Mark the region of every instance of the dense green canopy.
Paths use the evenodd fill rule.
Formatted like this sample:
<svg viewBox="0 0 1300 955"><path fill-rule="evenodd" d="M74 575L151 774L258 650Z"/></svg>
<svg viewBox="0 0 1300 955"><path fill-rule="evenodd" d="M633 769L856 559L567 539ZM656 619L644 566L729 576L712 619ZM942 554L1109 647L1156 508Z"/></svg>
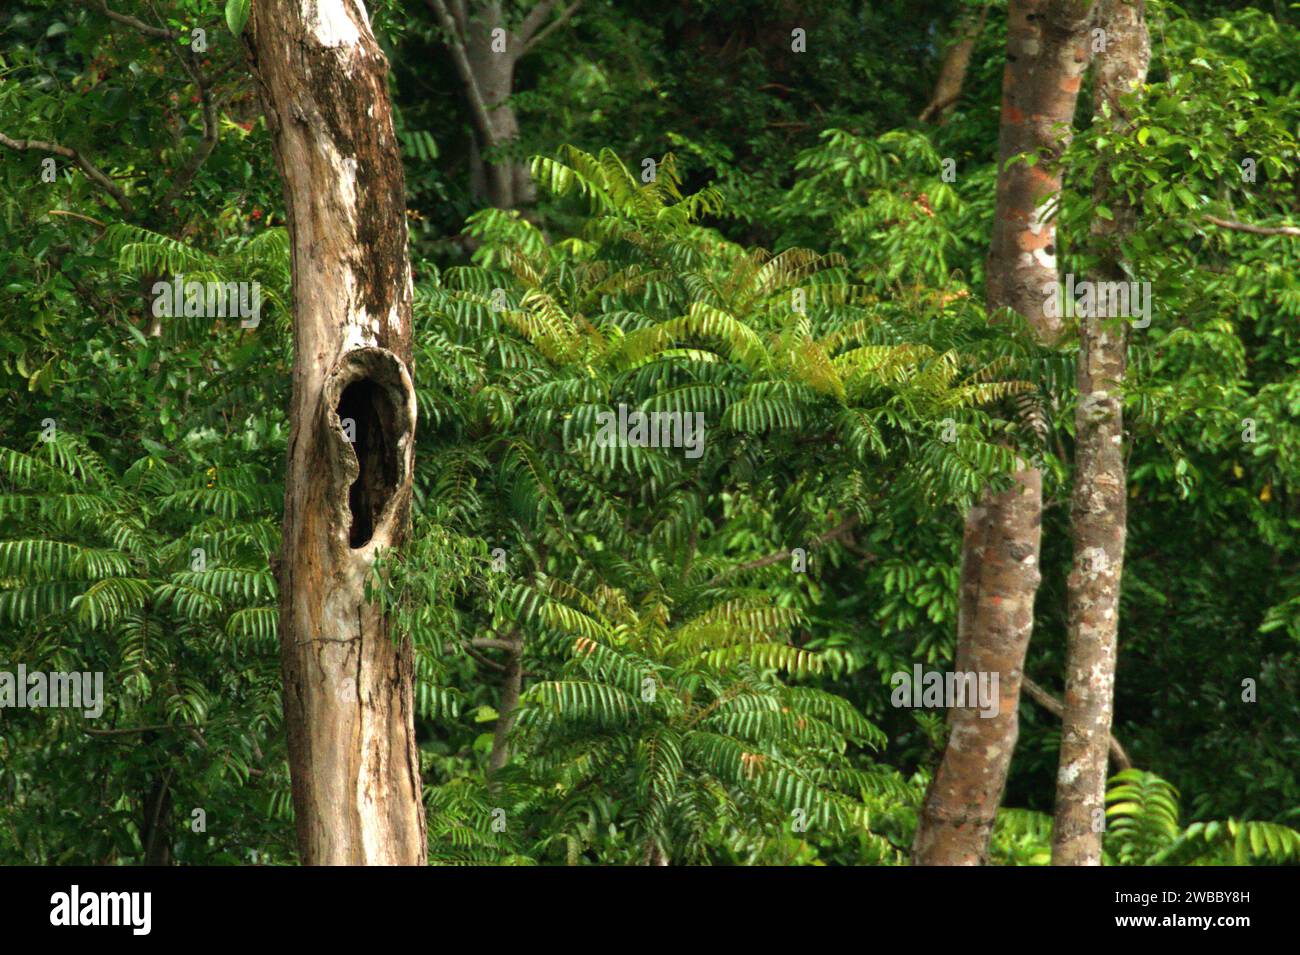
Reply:
<svg viewBox="0 0 1300 955"><path fill-rule="evenodd" d="M405 169L415 292L415 376L419 413L412 543L376 566L371 594L415 645L417 722L432 862L572 863L905 864L921 799L945 742L944 710L895 704L895 674L952 669L963 514L987 484L1004 486L1018 453L1041 463L1046 477L1042 569L1027 675L1057 698L1063 682L1077 339L1043 347L1012 317L985 313L985 264L993 213L1006 3L989 3L959 98L940 121L920 121L959 17L986 4L955 0L789 3L767 0L559 5L514 69L515 139L484 146L434 5L381 0L368 11L387 57ZM0 23L0 671L104 673L103 713L8 703L0 678L0 863L291 863L296 859L281 711L276 582L292 353L289 250L279 178L245 47L212 3L12 0ZM1300 862L1300 241L1280 226L1299 222L1300 22L1285 4L1147 2L1153 61L1128 137L1114 137L1081 96L1059 212L1061 268L1083 276L1098 261L1092 179L1103 158L1139 213L1126 249L1135 280L1150 282L1150 324L1132 329L1125 400L1129 501L1113 732L1135 767L1113 779L1105 851L1112 864ZM1029 697L991 857L1001 864L1046 863L1061 722ZM176 277L203 283L258 283L261 312L220 317L157 300ZM476 181L484 159L526 169L537 197L496 209ZM655 414L670 447L600 439L620 411ZM1015 411L1029 397L1047 414L1045 440ZM522 672L518 708L501 713L511 666ZM505 3L506 22L519 25L535 3Z"/></svg>

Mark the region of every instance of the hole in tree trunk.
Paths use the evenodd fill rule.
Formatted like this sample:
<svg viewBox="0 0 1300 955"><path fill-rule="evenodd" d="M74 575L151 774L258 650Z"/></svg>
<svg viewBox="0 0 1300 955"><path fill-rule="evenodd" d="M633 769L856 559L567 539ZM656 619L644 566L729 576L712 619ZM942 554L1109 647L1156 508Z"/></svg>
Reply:
<svg viewBox="0 0 1300 955"><path fill-rule="evenodd" d="M348 385L340 396L337 412L346 436L348 432L348 419L352 420L353 448L359 467L359 474L349 490L349 505L351 513L349 539L352 549L360 548L370 541L384 507L396 489L398 468L397 451L393 439L393 423L396 412L386 392L371 380L363 378Z"/></svg>

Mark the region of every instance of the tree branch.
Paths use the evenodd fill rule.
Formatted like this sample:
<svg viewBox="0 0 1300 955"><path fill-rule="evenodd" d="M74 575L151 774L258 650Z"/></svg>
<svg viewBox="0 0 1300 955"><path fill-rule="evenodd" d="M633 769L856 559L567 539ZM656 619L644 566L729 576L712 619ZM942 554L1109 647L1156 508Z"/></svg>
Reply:
<svg viewBox="0 0 1300 955"><path fill-rule="evenodd" d="M559 15L556 19L535 35L530 34L521 36L522 48L521 55L526 54L539 45L552 33L566 23L581 5L582 0L576 0ZM533 16L540 7L530 13L529 18ZM551 4L545 3L541 6L547 6L549 12Z"/></svg>
<svg viewBox="0 0 1300 955"><path fill-rule="evenodd" d="M219 140L219 124L210 90L215 77L205 75L192 48L177 49L173 44L168 44L168 49L177 59L194 84L200 98L203 121L203 135L199 145L175 179L162 201L163 207L168 207L183 194L214 150ZM168 40L180 39L184 35L183 31L154 26L134 16L117 12L108 7L106 0L93 3L88 0L82 0L83 5L97 10L111 21L125 25L147 36ZM156 16L162 19L156 8L150 4Z"/></svg>
<svg viewBox="0 0 1300 955"><path fill-rule="evenodd" d="M150 732L176 729L177 727L171 724L158 724L146 726L102 729L83 727L83 732L93 736L110 736Z"/></svg>
<svg viewBox="0 0 1300 955"><path fill-rule="evenodd" d="M144 855L146 862L152 857L154 847L157 843L158 827L162 807L167 796L168 789L174 772L174 767L169 767L164 776L155 802L143 848Z"/></svg>
<svg viewBox="0 0 1300 955"><path fill-rule="evenodd" d="M99 0L93 7L109 19L115 22L129 26L138 31L150 36L168 39L178 39L182 34L178 31L153 26L133 16L119 13L110 9L104 0ZM88 0L82 0L85 5L92 7Z"/></svg>
<svg viewBox="0 0 1300 955"><path fill-rule="evenodd" d="M517 652L522 646L522 641L490 638L474 638L470 640L470 646L481 649L496 649L505 650L511 652Z"/></svg>
<svg viewBox="0 0 1300 955"><path fill-rule="evenodd" d="M981 10L977 21L972 24L969 19L969 13L963 16L957 27L957 38L946 51L940 65L940 71L929 103L918 117L918 122L927 123L936 116L942 121L944 113L961 98L972 55L983 31L990 5L986 3Z"/></svg>
<svg viewBox="0 0 1300 955"><path fill-rule="evenodd" d="M468 19L467 0L452 0L452 12L459 27L462 38L468 35Z"/></svg>
<svg viewBox="0 0 1300 955"><path fill-rule="evenodd" d="M553 10L557 0L541 0L522 20L516 32L516 36L519 42L526 47L527 43L531 40Z"/></svg>
<svg viewBox="0 0 1300 955"><path fill-rule="evenodd" d="M46 214L53 215L67 216L85 221L104 229L108 228L107 224L95 218L67 210L57 209L50 209Z"/></svg>
<svg viewBox="0 0 1300 955"><path fill-rule="evenodd" d="M504 766L509 757L509 736L514 724L522 688L523 675L522 664L523 642L521 634L515 641L507 641L511 647L504 674L498 713L488 764L488 774L493 775Z"/></svg>
<svg viewBox="0 0 1300 955"><path fill-rule="evenodd" d="M187 49L183 52L171 49L194 84L200 98L203 128L203 135L200 143L183 168L162 200L162 208L167 208L184 193L218 144L220 132L216 106L210 91L209 78L204 75L192 51Z"/></svg>
<svg viewBox="0 0 1300 955"><path fill-rule="evenodd" d="M1295 236L1300 237L1300 227L1292 226L1265 227L1217 217L1206 213L1204 219L1215 225L1231 230L1260 235L1271 236L1278 235Z"/></svg>
<svg viewBox="0 0 1300 955"><path fill-rule="evenodd" d="M77 164L89 178L114 199L128 217L134 214L133 204L111 179L77 150L55 143L28 139L24 140L14 139L0 132L0 144L12 150L19 151L35 150L50 153L71 160Z"/></svg>
<svg viewBox="0 0 1300 955"><path fill-rule="evenodd" d="M774 554L738 565L715 576L708 584L714 584L732 575L773 565L789 558L793 552L793 548L788 548ZM808 546L809 550L818 548L842 536L856 526L858 519L857 515L850 515L835 527L812 540Z"/></svg>

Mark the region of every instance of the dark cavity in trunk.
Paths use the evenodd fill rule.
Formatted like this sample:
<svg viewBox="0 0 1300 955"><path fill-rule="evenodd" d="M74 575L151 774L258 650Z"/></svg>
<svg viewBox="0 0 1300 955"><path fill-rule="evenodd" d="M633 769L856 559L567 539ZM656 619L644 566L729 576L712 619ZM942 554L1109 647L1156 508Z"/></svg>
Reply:
<svg viewBox="0 0 1300 955"><path fill-rule="evenodd" d="M385 506L396 489L398 466L391 425L396 412L386 392L369 379L363 378L348 384L340 397L337 413L341 422L352 419L355 428L353 448L360 470L349 491L349 504L351 515L349 538L351 548L358 549L370 541Z"/></svg>

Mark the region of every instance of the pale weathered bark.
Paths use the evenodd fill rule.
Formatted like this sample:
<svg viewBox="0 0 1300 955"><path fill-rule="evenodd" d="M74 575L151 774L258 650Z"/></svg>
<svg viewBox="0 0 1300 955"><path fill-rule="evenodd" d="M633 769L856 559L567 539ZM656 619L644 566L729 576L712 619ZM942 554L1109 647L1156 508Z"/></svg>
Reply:
<svg viewBox="0 0 1300 955"><path fill-rule="evenodd" d="M1080 353L1078 358L1075 469L1071 516L1074 555L1068 582L1069 620L1064 707L1051 861L1057 865L1100 865L1104 821L1107 749L1112 717L1121 580L1126 535L1126 472L1123 448L1122 390L1125 374L1128 324L1124 318L1080 318ZM1142 0L1101 0L1099 23L1105 34L1105 50L1098 53L1094 75L1095 122L1108 122L1118 136L1130 132L1122 101L1145 81L1150 52ZM1133 227L1136 214L1124 191L1111 185L1109 165L1103 162L1097 170L1093 193L1098 205L1106 205L1115 218L1095 217L1093 232L1103 248L1094 279L1103 282L1128 282L1120 261L1120 243Z"/></svg>
<svg viewBox="0 0 1300 955"><path fill-rule="evenodd" d="M974 865L986 862L991 833L1018 733L1018 704L1022 669L1032 630L1034 601L1040 577L1038 566L1042 512L1040 471L1023 464L1007 491L986 494L967 516L964 533L956 669L999 674L999 711L994 717L981 717L978 704L949 710L949 742L924 802L913 847L913 863L929 865ZM1060 156L1068 144L1077 95L1088 60L1086 28L1093 0L1011 0L1009 7L1007 61L1003 81L995 219L987 269L987 306L990 316L1008 307L1025 318L1044 342L1056 341L1061 323L1049 315L1042 288L1057 281L1054 206L1061 188ZM1024 154L1039 158L1035 165L1008 161Z"/></svg>
<svg viewBox="0 0 1300 955"><path fill-rule="evenodd" d="M379 550L401 545L409 522L416 408L411 375L412 286L407 250L403 175L386 86L387 66L359 0L257 0L246 36L285 192L293 265L294 359L280 580L280 624L286 729L299 847L305 864L424 864L427 852L418 755L413 726L413 672L410 645L393 639L380 609L365 600L365 582Z"/></svg>
<svg viewBox="0 0 1300 955"><path fill-rule="evenodd" d="M984 27L989 8L986 4L976 16L972 10L968 10L959 17L954 34L955 38L947 48L940 63L940 70L929 102L917 119L923 123L933 121L939 125L944 124L961 95L973 53Z"/></svg>
<svg viewBox="0 0 1300 955"><path fill-rule="evenodd" d="M575 0L546 25L558 6L557 0L540 0L513 30L507 26L502 0L492 0L472 5L466 0L427 0L447 38L447 44L469 105L474 132L470 174L475 194L485 197L494 208L511 209L529 205L535 200L535 188L526 163L516 160L489 162L483 156L488 150L506 147L519 136L519 123L509 100L513 92L515 71L519 60L556 29L566 23L582 2Z"/></svg>

